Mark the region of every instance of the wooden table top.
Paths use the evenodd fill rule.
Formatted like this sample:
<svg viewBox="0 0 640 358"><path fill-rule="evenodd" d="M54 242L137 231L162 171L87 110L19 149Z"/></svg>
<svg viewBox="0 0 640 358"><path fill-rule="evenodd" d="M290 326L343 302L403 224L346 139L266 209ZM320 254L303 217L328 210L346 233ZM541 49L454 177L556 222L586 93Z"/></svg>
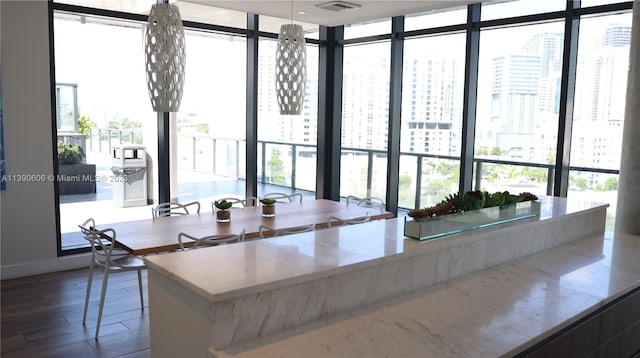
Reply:
<svg viewBox="0 0 640 358"><path fill-rule="evenodd" d="M217 223L215 213L209 212L180 216L162 217L154 220L150 219L108 225L116 231L116 241L118 245L132 254L139 255L171 251L179 249L178 235L181 231L196 237L220 234L239 233L244 229L246 239L259 237L259 225L266 225L274 228L281 229L313 224L321 228L326 226L328 217L333 216L343 219L352 219L370 215L372 220L391 218L393 214L389 212L379 210L375 208L360 207L329 200L321 199L308 201L289 203L276 203L276 216L269 218L262 217L262 207L231 208L231 221L227 223ZM185 242L185 246L191 245Z"/></svg>

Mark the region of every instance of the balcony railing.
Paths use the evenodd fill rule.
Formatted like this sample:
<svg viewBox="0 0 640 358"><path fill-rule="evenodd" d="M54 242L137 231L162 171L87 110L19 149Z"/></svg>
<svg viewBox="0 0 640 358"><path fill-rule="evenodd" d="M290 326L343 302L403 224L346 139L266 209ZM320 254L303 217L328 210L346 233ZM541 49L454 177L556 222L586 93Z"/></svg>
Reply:
<svg viewBox="0 0 640 358"><path fill-rule="evenodd" d="M270 141L258 141L258 183L281 185L302 190L315 191L315 165L316 145ZM178 168L238 179L245 179L245 162L244 157L245 139L220 138L205 136L179 135L177 148L178 154ZM423 177L430 172L423 169L424 163L447 162L460 162L460 158L455 156L440 155L406 152L401 152L401 163L412 165L401 167L401 171L412 170L411 179L415 179L413 207L425 206L423 190ZM482 173L492 165L500 165L521 168L540 168L546 170L546 195L553 195L555 169L553 164L522 162L499 159L475 157L474 162L474 190L482 190L483 180L488 179ZM142 137L140 132L133 130L93 129L89 141L89 150L109 153L113 144L142 143ZM366 175L358 185L370 190L374 184L374 158L386 158L387 152L383 150L352 148L341 148L341 156L354 155L366 157ZM619 170L571 166L570 171L615 175L619 174ZM298 174L301 169L303 173Z"/></svg>

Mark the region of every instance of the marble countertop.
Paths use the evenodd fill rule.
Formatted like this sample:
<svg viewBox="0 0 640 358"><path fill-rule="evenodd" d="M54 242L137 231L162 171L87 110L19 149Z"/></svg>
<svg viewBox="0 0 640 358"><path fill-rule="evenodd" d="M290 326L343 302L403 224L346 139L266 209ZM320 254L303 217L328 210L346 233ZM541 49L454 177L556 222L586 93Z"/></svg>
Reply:
<svg viewBox="0 0 640 358"><path fill-rule="evenodd" d="M320 230L308 233L201 249L146 257L145 261L149 267L213 302L284 286L368 265L375 265L398 254L411 255L423 250L440 248L454 243L459 244L469 234L462 234L424 242L403 237L403 219L387 219L364 224ZM554 197L541 197L541 216L529 220L552 220L566 214L608 205ZM518 223L509 223L483 230L507 230ZM361 244L366 237L367 245Z"/></svg>
<svg viewBox="0 0 640 358"><path fill-rule="evenodd" d="M300 327L296 329L210 353L218 357L299 357L302 351L308 357L365 357L378 356L407 357L489 357L510 356L517 353L585 316L614 299L640 286L640 237L607 233L603 236L596 235L455 279L405 296ZM398 246L388 248L393 252Z"/></svg>

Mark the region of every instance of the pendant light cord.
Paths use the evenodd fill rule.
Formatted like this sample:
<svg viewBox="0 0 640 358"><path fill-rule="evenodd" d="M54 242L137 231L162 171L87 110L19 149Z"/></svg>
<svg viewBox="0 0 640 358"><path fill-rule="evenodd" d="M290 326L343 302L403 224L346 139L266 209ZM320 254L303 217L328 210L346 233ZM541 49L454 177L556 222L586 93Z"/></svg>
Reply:
<svg viewBox="0 0 640 358"><path fill-rule="evenodd" d="M293 24L293 0L291 2L291 14L290 19L292 26Z"/></svg>

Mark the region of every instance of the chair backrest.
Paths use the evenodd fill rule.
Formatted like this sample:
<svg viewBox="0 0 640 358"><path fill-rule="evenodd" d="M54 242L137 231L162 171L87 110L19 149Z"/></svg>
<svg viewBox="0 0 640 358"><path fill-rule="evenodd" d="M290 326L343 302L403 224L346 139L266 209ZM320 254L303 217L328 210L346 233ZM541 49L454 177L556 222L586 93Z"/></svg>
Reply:
<svg viewBox="0 0 640 358"><path fill-rule="evenodd" d="M269 237L273 237L285 235L314 231L315 229L315 224L309 224L311 225L306 225L294 227L279 229L274 228L266 225L260 225L259 230L259 234L262 239Z"/></svg>
<svg viewBox="0 0 640 358"><path fill-rule="evenodd" d="M371 221L371 217L367 212L367 215L362 217L350 219L342 219L334 216L330 216L327 221L327 227L329 228L337 226L342 226L358 224L367 222Z"/></svg>
<svg viewBox="0 0 640 358"><path fill-rule="evenodd" d="M80 225L78 225L84 237L90 244L92 251L92 258L97 265L104 267L108 267L113 265L111 257L112 251L115 246L116 233L114 229L110 228L99 230L95 227L95 223L94 219L90 218Z"/></svg>
<svg viewBox="0 0 640 358"><path fill-rule="evenodd" d="M185 250L183 239L186 238L190 239L194 241L194 245L189 248L194 250L200 246L216 246L222 244L239 242L243 242L245 238L245 231L244 229L238 234L226 234L212 235L201 237L195 237L191 235L187 234L183 232L179 233L178 238L179 245L181 250Z"/></svg>
<svg viewBox="0 0 640 358"><path fill-rule="evenodd" d="M253 207L257 205L258 201L259 200L255 197L248 197L244 199L242 199L229 197L227 198L223 198L216 200L218 201L225 200L228 202L232 203L232 207ZM215 202L212 202L212 211L216 212L215 203Z"/></svg>
<svg viewBox="0 0 640 358"><path fill-rule="evenodd" d="M385 207L385 203L381 198L375 197L368 197L360 198L355 196L349 195L351 196L347 196L346 200L347 206L355 202L356 206L365 207L376 208L383 211Z"/></svg>
<svg viewBox="0 0 640 358"><path fill-rule="evenodd" d="M152 208L152 215L153 219L160 217L172 216L179 215L186 215L190 214L188 207L192 206L196 207L195 213L200 213L200 203L196 201L184 204L174 202L162 203Z"/></svg>
<svg viewBox="0 0 640 358"><path fill-rule="evenodd" d="M295 193L291 194L279 193L273 192L275 193L269 193L264 195L263 198L275 199L277 202L286 203L290 203L296 201L302 202L303 197L301 193Z"/></svg>

